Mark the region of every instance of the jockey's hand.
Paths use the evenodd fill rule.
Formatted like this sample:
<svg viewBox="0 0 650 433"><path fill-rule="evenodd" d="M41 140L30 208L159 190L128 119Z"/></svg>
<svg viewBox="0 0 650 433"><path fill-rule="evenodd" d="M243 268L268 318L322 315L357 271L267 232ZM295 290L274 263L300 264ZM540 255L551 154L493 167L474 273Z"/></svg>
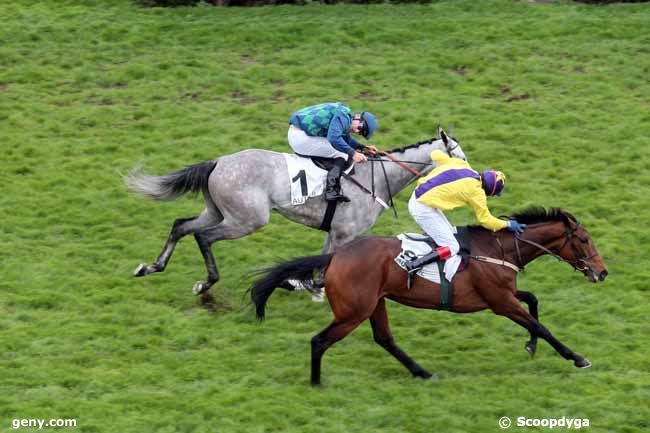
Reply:
<svg viewBox="0 0 650 433"><path fill-rule="evenodd" d="M367 157L361 153L359 152L355 152L352 157L354 162L359 163L365 162L367 161Z"/></svg>
<svg viewBox="0 0 650 433"><path fill-rule="evenodd" d="M367 145L364 148L364 150L372 155L377 154L378 150L375 146Z"/></svg>
<svg viewBox="0 0 650 433"><path fill-rule="evenodd" d="M516 234L520 234L523 233L524 229L526 228L526 224L521 224L519 223L515 220L508 220L506 229Z"/></svg>

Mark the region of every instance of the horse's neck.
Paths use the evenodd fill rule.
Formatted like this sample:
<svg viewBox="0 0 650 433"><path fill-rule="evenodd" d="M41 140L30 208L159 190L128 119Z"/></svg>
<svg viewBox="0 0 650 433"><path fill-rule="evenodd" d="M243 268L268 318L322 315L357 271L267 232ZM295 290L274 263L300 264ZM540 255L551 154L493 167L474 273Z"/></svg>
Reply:
<svg viewBox="0 0 650 433"><path fill-rule="evenodd" d="M529 225L521 236L525 240L531 241L543 247L548 250L552 250L557 247L562 238L563 230L562 222L554 221L553 222L541 223ZM514 236L509 233L505 235L509 240L508 247L505 252L518 262L521 261L523 266L541 256L547 254L546 250L522 241L515 242Z"/></svg>
<svg viewBox="0 0 650 433"><path fill-rule="evenodd" d="M433 167L430 157L431 152L436 149L444 149L443 141L439 140L422 144L404 151L391 153L391 156L401 161L407 161L404 164L423 174L428 173ZM415 174L396 163L392 162L388 162L384 164L392 194L395 195L404 188L416 178ZM377 171L383 169L375 167L375 180L378 179Z"/></svg>

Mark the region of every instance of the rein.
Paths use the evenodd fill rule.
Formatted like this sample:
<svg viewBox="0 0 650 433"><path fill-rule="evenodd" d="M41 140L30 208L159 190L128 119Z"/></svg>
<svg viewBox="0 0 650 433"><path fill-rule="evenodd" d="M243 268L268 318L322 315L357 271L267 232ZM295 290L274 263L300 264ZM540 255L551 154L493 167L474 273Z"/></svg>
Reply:
<svg viewBox="0 0 650 433"><path fill-rule="evenodd" d="M396 158L390 154L384 151L378 151L379 154L382 155L386 157L391 161L397 164L404 169L415 175L417 177L422 177L423 175L422 173L417 170L414 169L406 164L405 162L409 162L407 161L402 161ZM423 163L424 165L428 165L428 163ZM381 159L378 160L382 161Z"/></svg>

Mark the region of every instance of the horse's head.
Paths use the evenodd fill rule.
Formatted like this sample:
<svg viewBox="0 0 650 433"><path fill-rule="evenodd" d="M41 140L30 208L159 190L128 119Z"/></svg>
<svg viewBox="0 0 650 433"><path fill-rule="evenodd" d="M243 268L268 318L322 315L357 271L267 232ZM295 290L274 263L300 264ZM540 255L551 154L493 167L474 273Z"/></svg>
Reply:
<svg viewBox="0 0 650 433"><path fill-rule="evenodd" d="M567 212L563 212L565 219L563 220L565 228L565 239L563 244L559 250L558 255L568 262L577 270L582 272L590 281L595 283L604 280L608 274L607 269L602 258L597 250L589 233L572 215Z"/></svg>
<svg viewBox="0 0 650 433"><path fill-rule="evenodd" d="M462 149L459 144L454 137L449 135L440 127L438 127L438 131L440 138L443 142L445 146L445 149L449 156L461 159L466 161L467 159Z"/></svg>
<svg viewBox="0 0 650 433"><path fill-rule="evenodd" d="M524 264L542 254L548 254L568 263L576 270L580 271L592 282L602 281L607 277L608 271L593 242L591 237L587 231L576 219L573 215L561 209L555 208L547 210L541 207L531 207L523 211L513 214L511 218L528 225L522 236L515 235L514 249L519 257L520 263ZM519 250L518 241L533 247L532 252L526 259Z"/></svg>

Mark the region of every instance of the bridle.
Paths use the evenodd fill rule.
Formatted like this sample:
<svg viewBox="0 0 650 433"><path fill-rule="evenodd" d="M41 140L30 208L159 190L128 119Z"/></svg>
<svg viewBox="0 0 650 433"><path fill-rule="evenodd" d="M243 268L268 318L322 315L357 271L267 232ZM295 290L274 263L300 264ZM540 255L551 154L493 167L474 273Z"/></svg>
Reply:
<svg viewBox="0 0 650 433"><path fill-rule="evenodd" d="M579 237L576 233L582 226L578 223L571 227L564 221L565 233L565 240L561 247L557 249L557 253L552 251L536 242L522 238L519 234L514 234L516 252L519 263L522 270L524 269L524 265L519 246L519 241L537 248L545 252L560 261L565 262L572 266L575 271L579 271L583 273L590 271L587 261L599 254L596 252L588 256L582 256L572 241L575 236L581 243L589 243L588 239ZM572 261L566 259L560 256L559 252L563 250L568 243L576 260Z"/></svg>

